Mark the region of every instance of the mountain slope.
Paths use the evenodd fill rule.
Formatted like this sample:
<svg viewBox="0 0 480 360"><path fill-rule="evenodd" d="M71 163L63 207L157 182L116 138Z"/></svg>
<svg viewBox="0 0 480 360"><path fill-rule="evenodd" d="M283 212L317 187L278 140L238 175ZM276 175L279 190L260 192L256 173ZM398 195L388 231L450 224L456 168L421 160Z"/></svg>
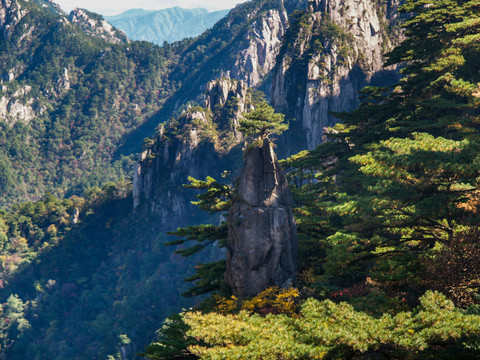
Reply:
<svg viewBox="0 0 480 360"><path fill-rule="evenodd" d="M179 99L193 99L204 88L209 89L209 81L216 76L224 94L230 94L228 82L224 78L230 77L247 87L259 87L267 91L274 106L281 112L285 113L290 122L290 128L279 140L278 153L284 155L314 147L321 142L324 128L335 124L337 120L328 112L352 110L359 102L358 93L365 85L374 83L387 85L398 76L394 68L389 71L382 70L382 51L391 47L400 37L395 31L397 25L396 0L384 3L372 0L355 1L355 7L349 2L338 4L335 0L313 3L303 11L293 12L284 1L261 1L243 4L235 9L225 18L183 50L186 60L178 65L169 76L172 82L184 78L175 98L168 99L158 116L167 108L174 109L179 106ZM222 170L184 156L177 156L175 165L161 166L156 162L141 157L139 164L141 170L134 185L149 184L137 189L144 203L142 207L159 216L159 220L167 225L170 218L182 218L182 214L191 214L188 196L179 189L164 192L165 181L158 179L174 179L173 183L185 182L189 174L216 175L225 170L238 171L231 162L224 165ZM156 133L157 143L151 147L158 150L150 155L162 159L161 134ZM189 169L182 177L178 177L178 171L164 169ZM358 31L351 32L346 24L357 24ZM241 22L242 14L249 14L248 22ZM214 156L212 148L203 157ZM202 97L197 96L197 103L202 105ZM374 33L370 31L370 25L378 30ZM336 16L343 12L349 18ZM215 38L214 34L223 34L220 39Z"/></svg>
<svg viewBox="0 0 480 360"><path fill-rule="evenodd" d="M307 1L289 0L256 0L240 4L230 11L228 15L196 39L190 39L174 45L179 58L178 63L172 67L168 75L168 81L176 90L175 94L165 102L161 110L136 130L126 137L124 145L119 149L118 154L129 154L138 149L138 138L143 138L151 135L158 124L164 122L171 117L173 112L176 117L185 109L188 103L197 105L202 103L204 90L207 83L221 77L229 77L238 81L242 81L251 87L269 87L268 82L264 83L273 68L280 49L282 38L288 26L288 16L297 9L302 9L306 7Z"/></svg>
<svg viewBox="0 0 480 360"><path fill-rule="evenodd" d="M189 9L185 9L178 7L173 8L158 10L151 10L135 9L127 11L118 15L105 17L111 24L125 32L130 39L137 40L148 41L157 44L163 44L164 41L171 42L178 41L190 37L195 37L199 35L207 29L211 27L228 13L228 9L214 12L209 12L203 8Z"/></svg>
<svg viewBox="0 0 480 360"><path fill-rule="evenodd" d="M85 34L84 29L71 22L65 14L59 13L36 3L19 0L3 0L0 7L0 72L3 78L0 90L0 122L2 140L0 144L0 188L3 195L0 204L4 206L26 199L37 199L49 190L59 195L78 193L83 188L121 177L129 171L128 161L123 160L113 165L111 156L121 140L122 135L141 123L158 108L168 89L164 81L164 75L168 66L176 57L169 50L145 43L115 44L102 40L102 36L90 36ZM114 36L108 41L123 42Z"/></svg>

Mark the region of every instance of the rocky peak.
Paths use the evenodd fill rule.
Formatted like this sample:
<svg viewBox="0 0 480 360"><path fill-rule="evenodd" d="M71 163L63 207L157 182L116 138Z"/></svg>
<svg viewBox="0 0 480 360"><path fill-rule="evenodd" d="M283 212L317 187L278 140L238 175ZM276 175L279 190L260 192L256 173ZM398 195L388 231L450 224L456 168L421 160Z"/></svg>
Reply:
<svg viewBox="0 0 480 360"><path fill-rule="evenodd" d="M288 16L285 10L271 9L265 15L253 22L243 41L235 52L239 54L238 58L231 70L231 76L236 79L244 81L249 87L257 86L273 68L275 64L276 58L279 52L282 39L288 26Z"/></svg>
<svg viewBox="0 0 480 360"><path fill-rule="evenodd" d="M227 268L225 279L235 295L242 297L256 294L268 287L275 286L286 288L294 285L297 268L297 236L296 227L291 208L291 197L288 184L274 152L271 144L268 140L264 140L263 145L255 147L246 152L243 168L239 179L237 196L229 212L227 221L228 227L229 248L227 252Z"/></svg>
<svg viewBox="0 0 480 360"><path fill-rule="evenodd" d="M54 14L61 15L65 15L65 14L61 8L55 1L51 0L32 0L41 6L42 7L47 9Z"/></svg>
<svg viewBox="0 0 480 360"><path fill-rule="evenodd" d="M21 20L26 14L26 10L22 8L21 4L15 0L0 0L0 30L2 34L3 39L6 40L10 38L15 28Z"/></svg>
<svg viewBox="0 0 480 360"><path fill-rule="evenodd" d="M238 142L242 140L243 136L237 129L242 113L248 110L249 104L249 91L245 82L227 78L221 78L212 81L207 84L205 93L204 104L205 108L209 109L215 117L214 121L218 128L224 132L223 137L233 137Z"/></svg>
<svg viewBox="0 0 480 360"><path fill-rule="evenodd" d="M397 28L398 18L397 7L400 0L390 0L383 2L376 0L310 0L308 9L301 16L296 18L283 42L281 55L273 72L270 96L274 107L289 117L299 120L296 124L301 124L301 128L294 130L304 133L308 148L313 148L321 142L325 128L334 125L338 120L332 116L331 112L351 111L359 105L358 92L367 84L384 86L396 81L398 75L394 69L383 69L383 54L401 39ZM301 150L294 147L294 151Z"/></svg>
<svg viewBox="0 0 480 360"><path fill-rule="evenodd" d="M394 9L391 5L391 0L386 2L386 5L382 5L376 0L347 1L343 0L316 0L314 10L329 15L331 21L355 37L353 42L355 54L352 56L359 57L361 54L365 59L363 67L369 77L383 66L383 53L384 49L392 47L386 34L389 23L389 19L385 17L386 13L386 6L388 6L391 17L395 16Z"/></svg>
<svg viewBox="0 0 480 360"><path fill-rule="evenodd" d="M146 211L157 216L164 225L173 224L172 218L188 218L187 214L191 214L197 210L190 203L192 193L187 191L174 191L170 189L178 189L179 185L187 182L189 176L197 178L204 178L208 176L218 176L231 165L231 161L225 160L232 149L242 140L242 136L236 129L241 114L248 105L250 96L246 84L232 79L222 78L207 83L204 98L204 107L190 107L175 120L161 125L155 138L140 157L135 170L133 188L134 208L138 211Z"/></svg>
<svg viewBox="0 0 480 360"><path fill-rule="evenodd" d="M99 37L111 43L117 44L129 42L126 36L122 31L117 29L104 20L102 16L90 12L84 9L75 8L77 9L72 10L68 17L70 22L78 26L88 35Z"/></svg>
<svg viewBox="0 0 480 360"><path fill-rule="evenodd" d="M223 77L209 82L206 86L205 97L205 106L212 111L214 111L215 106L225 106L228 100L234 97L245 100L247 93L248 86L242 81L237 81L233 79Z"/></svg>

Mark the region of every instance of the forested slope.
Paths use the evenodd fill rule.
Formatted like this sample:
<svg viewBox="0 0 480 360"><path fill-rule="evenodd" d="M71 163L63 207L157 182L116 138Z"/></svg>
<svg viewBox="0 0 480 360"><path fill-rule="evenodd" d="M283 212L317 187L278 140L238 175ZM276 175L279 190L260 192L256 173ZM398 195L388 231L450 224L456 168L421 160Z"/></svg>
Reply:
<svg viewBox="0 0 480 360"><path fill-rule="evenodd" d="M478 354L478 164L478 25L474 17L480 12L475 2L455 0L406 1L403 17L415 16L407 24L404 42L387 55L388 73L381 70L382 54L399 40L397 1L289 1L257 0L240 5L201 37L162 47L118 38L106 41L104 28L89 35L56 8L4 0L1 7L2 51L2 163L0 169L3 200L10 210L1 212L1 357L16 359L133 359L152 338L166 316L194 303L179 296L184 290L192 294L218 291L200 307L205 313L186 312L164 327L162 342L147 349L151 359L196 358L313 358L475 358ZM309 148L281 162L291 187L299 237L297 289L270 289L252 298L233 298L224 280L225 261L219 258L218 246L229 248L226 218L236 194L234 182L242 163L241 153L260 146L267 126L256 118L259 108L276 122L283 118L265 104L260 94L249 87L263 88L278 110L284 111L291 130L277 140L277 151L290 155L294 149ZM167 229L188 226L174 233L180 237L173 248L164 247ZM128 175L141 142L144 150L136 166L133 190ZM197 202L207 213L194 210L188 201L203 191ZM386 88L366 88L359 99L356 92L366 85L382 84ZM201 180L190 179L189 191L181 186L192 174ZM250 112L253 132L244 130ZM394 75L397 68L404 68L401 81ZM182 281L186 276L195 283L193 289ZM181 259L174 251L198 257ZM206 219L214 224L197 225ZM15 205L21 199L35 200ZM59 198L44 192L51 189Z"/></svg>
<svg viewBox="0 0 480 360"><path fill-rule="evenodd" d="M122 136L140 124L157 109L170 90L163 80L168 64L176 59L171 50L145 43L113 44L100 38L86 35L81 28L69 21L66 15L32 2L16 0L2 2L1 9L0 72L3 76L0 99L2 138L0 149L1 155L1 172L2 205L6 206L23 199L38 199L48 190L59 195L79 193L88 186L101 184L111 179L120 179L130 172L129 159L113 159L112 154L121 141Z"/></svg>

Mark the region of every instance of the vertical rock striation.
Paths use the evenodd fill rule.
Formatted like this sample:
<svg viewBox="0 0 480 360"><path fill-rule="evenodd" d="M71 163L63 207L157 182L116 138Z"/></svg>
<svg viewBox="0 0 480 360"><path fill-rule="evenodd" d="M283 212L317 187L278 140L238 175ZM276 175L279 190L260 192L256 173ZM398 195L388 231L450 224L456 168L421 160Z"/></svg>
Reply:
<svg viewBox="0 0 480 360"><path fill-rule="evenodd" d="M254 295L271 286L288 287L294 285L297 267L297 236L296 227L291 208L291 196L286 179L282 171L269 141L265 140L262 147L256 147L246 153L244 164L239 181L237 199L232 206L228 214L229 248L227 252L227 268L225 279L235 295L240 296Z"/></svg>
<svg viewBox="0 0 480 360"><path fill-rule="evenodd" d="M265 15L254 22L251 26L250 30L245 34L246 38L238 47L235 52L239 54L239 56L231 70L231 76L236 79L244 82L251 87L257 86L273 68L280 49L281 41L288 25L288 16L285 10L281 11L275 9L268 11Z"/></svg>
<svg viewBox="0 0 480 360"><path fill-rule="evenodd" d="M375 0L315 0L310 2L309 10L302 15L294 19L283 41L282 49L272 76L271 95L272 104L277 110L286 113L288 117L297 119L299 131L304 133L308 148L313 148L321 143L325 127L333 126L338 121L330 112L350 111L359 105L358 92L366 85L387 85L398 79L395 69L383 69L383 54L399 42L401 37L397 27L398 19L397 9L399 0L390 0L383 2Z"/></svg>

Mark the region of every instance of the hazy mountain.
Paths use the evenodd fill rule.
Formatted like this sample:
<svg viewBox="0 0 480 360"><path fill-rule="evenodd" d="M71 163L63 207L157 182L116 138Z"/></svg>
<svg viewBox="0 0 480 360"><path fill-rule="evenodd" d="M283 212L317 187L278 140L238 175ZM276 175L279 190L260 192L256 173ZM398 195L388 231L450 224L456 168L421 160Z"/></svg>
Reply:
<svg viewBox="0 0 480 360"><path fill-rule="evenodd" d="M202 8L188 9L177 7L167 9L157 10L131 9L118 15L105 17L111 24L125 32L128 37L133 40L142 40L152 42L157 44L161 44L165 41L170 42L177 41L189 37L197 36L207 29L211 27L228 13L228 10L224 10L212 12Z"/></svg>

